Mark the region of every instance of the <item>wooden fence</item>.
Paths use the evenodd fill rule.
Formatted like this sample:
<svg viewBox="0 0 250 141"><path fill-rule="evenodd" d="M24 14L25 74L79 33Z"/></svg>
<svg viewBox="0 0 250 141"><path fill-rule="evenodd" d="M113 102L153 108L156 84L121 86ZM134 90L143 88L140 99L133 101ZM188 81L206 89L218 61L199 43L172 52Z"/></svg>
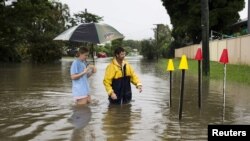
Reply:
<svg viewBox="0 0 250 141"><path fill-rule="evenodd" d="M250 65L250 35L246 35L244 36L239 36L241 37L227 39L221 40L214 40L209 42L210 60L213 61L219 61L220 57L224 48L228 50L229 64L233 64ZM184 54L190 59L194 59L195 56L198 48L202 48L202 45L200 44L194 44L196 45L192 45L184 47L179 49L175 49L175 57L180 57Z"/></svg>

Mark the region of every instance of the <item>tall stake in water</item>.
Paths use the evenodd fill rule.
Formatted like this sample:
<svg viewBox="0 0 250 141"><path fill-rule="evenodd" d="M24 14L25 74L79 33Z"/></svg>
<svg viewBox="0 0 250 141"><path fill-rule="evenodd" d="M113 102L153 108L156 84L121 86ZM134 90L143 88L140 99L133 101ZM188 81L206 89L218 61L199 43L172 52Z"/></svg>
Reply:
<svg viewBox="0 0 250 141"><path fill-rule="evenodd" d="M172 71L174 71L174 69L173 60L171 59L169 59L167 67L167 71L171 72L170 73L170 81L169 79L170 83L170 88L169 101L169 106L171 107L172 100L171 102L172 96Z"/></svg>
<svg viewBox="0 0 250 141"><path fill-rule="evenodd" d="M180 62L179 69L182 70L182 74L181 85L181 92L179 104L179 120L181 120L182 116L183 99L184 95L184 85L185 79L184 81L185 77L185 70L189 69L188 68L188 65L186 55L182 55L181 61Z"/></svg>
<svg viewBox="0 0 250 141"><path fill-rule="evenodd" d="M201 81L201 77L202 75L201 74L202 70L201 72L201 67L202 53L201 48L198 48L195 58L195 60L198 60L198 106L200 110L201 106L201 98L202 100L201 91L202 91L201 86L202 86Z"/></svg>
<svg viewBox="0 0 250 141"><path fill-rule="evenodd" d="M224 49L221 56L220 60L221 61L219 62L224 64L224 72L223 87L223 121L224 123L225 113L225 93L226 89L225 91L226 85L226 65L228 62L228 53L227 49Z"/></svg>

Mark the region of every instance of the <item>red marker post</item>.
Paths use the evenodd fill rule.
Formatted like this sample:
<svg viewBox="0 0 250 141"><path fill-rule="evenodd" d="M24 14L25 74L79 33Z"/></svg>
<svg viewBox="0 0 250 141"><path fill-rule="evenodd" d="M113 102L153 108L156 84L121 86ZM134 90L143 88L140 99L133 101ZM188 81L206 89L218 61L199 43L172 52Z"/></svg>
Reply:
<svg viewBox="0 0 250 141"><path fill-rule="evenodd" d="M201 108L201 60L203 59L202 55L202 51L201 48L198 48L195 58L195 60L198 60L198 107Z"/></svg>
<svg viewBox="0 0 250 141"><path fill-rule="evenodd" d="M228 58L228 53L227 49L224 49L220 58L220 63L223 63L224 65L224 74L223 89L223 95L224 99L222 100L224 100L223 105L223 121L224 121L225 107L225 95L226 81L226 64L227 64L229 59Z"/></svg>

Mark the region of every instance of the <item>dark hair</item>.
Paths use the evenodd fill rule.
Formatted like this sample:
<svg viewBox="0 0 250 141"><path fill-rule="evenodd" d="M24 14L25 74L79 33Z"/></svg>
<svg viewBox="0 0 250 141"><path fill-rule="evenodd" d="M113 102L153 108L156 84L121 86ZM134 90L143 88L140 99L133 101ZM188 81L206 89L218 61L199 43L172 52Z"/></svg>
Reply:
<svg viewBox="0 0 250 141"><path fill-rule="evenodd" d="M125 52L124 48L120 47L119 47L115 49L114 54L114 55L118 55L122 52Z"/></svg>
<svg viewBox="0 0 250 141"><path fill-rule="evenodd" d="M78 49L78 53L77 51L76 57L79 57L81 53L82 54L89 52L89 49L85 47L81 47L79 48Z"/></svg>

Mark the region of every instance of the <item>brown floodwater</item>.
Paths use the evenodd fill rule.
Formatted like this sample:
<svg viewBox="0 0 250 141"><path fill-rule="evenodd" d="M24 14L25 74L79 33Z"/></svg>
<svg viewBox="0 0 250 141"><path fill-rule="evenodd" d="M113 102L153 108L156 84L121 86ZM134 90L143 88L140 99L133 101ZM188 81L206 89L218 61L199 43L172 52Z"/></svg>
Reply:
<svg viewBox="0 0 250 141"><path fill-rule="evenodd" d="M172 104L170 108L169 104L169 73L163 73L157 67L155 62L144 61L141 57L126 57L134 68L143 84L143 92L139 94L137 90L133 85L133 99L131 103L127 105L114 105L110 106L107 97L103 83L104 71L111 58L102 58L96 60L97 73L92 76L89 80L93 103L84 107L76 107L71 96L71 82L69 74L70 65L73 59L65 58L58 63L41 65L35 64L0 64L0 141L7 141L101 141L105 140L110 141L132 141L137 140L154 141L168 140L168 141L191 140L207 141L207 124L250 124L250 86L231 82L226 83L225 107L223 104L223 80L207 80L202 82L202 106L200 110L198 107L198 85L197 76L190 75L187 70L185 77L184 96L182 114L182 119L179 121L179 106L180 94L181 72L176 69L173 73Z"/></svg>

